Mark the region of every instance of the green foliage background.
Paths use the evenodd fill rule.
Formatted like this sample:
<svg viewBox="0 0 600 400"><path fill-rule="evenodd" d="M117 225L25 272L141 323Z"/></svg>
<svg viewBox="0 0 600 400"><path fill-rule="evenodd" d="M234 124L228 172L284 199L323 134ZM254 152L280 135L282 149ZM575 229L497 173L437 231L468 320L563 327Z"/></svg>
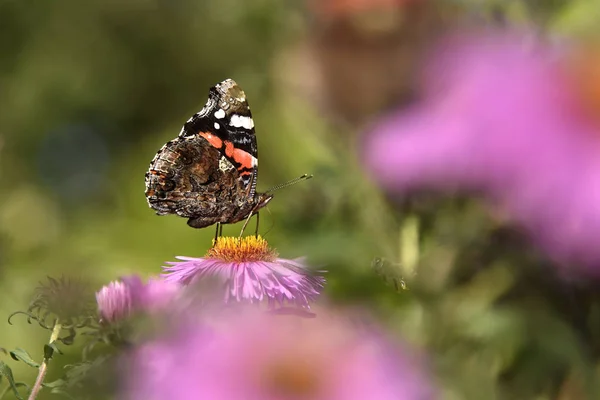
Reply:
<svg viewBox="0 0 600 400"><path fill-rule="evenodd" d="M261 190L305 173L314 173L314 179L277 193L267 212L261 213L261 232L286 259L306 255L311 265L328 270L327 301L368 309L386 324L428 354L443 399L557 399L600 398L596 388L600 322L597 282L564 282L518 231L492 219L486 205L474 199L415 194L402 199L388 199L367 178L359 161L359 133L366 125L341 124L334 115L287 81L312 82L314 71L281 61L301 44L311 44L313 28L310 11L303 3L272 0L176 0L86 1L60 0L49 2L0 0L0 206L0 318L26 308L35 286L46 276L75 275L91 280L98 287L120 276L137 272L145 276L159 273L161 264L177 255L202 256L210 244L213 229L191 230L180 217L157 217L145 204L143 179L150 160L163 143L176 136L183 122L204 105L209 87L231 76L246 90L254 116L259 141ZM465 1L431 3L447 25L473 14L489 25L496 22L539 27L546 33L593 37L599 24L598 1ZM26 347L39 360L49 333L16 318L14 325L0 325L0 348ZM80 350L77 345L64 349L66 354L52 361L50 380L61 377L63 365L76 361ZM19 380L32 383L36 372L17 362L11 364ZM225 227L226 234L238 234L239 226ZM381 108L367 117L367 123L385 109Z"/></svg>

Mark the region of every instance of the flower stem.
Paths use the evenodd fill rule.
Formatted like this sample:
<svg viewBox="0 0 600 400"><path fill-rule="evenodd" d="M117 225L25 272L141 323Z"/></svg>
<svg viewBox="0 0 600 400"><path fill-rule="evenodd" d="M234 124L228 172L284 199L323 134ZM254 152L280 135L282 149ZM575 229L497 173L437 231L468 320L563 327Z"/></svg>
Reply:
<svg viewBox="0 0 600 400"><path fill-rule="evenodd" d="M420 222L417 215L408 215L405 218L400 230L400 263L402 272L404 276L412 277L416 273L416 269L418 265L420 256L420 247L419 243L420 229Z"/></svg>
<svg viewBox="0 0 600 400"><path fill-rule="evenodd" d="M38 370L38 374L34 385L27 400L32 400L36 398L40 391L47 372L47 368L49 359L45 358L44 359ZM49 340L49 344L51 344L57 340L61 330L63 326L56 320Z"/></svg>

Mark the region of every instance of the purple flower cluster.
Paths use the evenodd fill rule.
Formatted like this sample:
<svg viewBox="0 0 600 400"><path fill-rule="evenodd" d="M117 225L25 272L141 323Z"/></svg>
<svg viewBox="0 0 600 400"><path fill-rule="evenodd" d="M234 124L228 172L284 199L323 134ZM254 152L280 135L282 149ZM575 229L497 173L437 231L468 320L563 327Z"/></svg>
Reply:
<svg viewBox="0 0 600 400"><path fill-rule="evenodd" d="M404 347L392 342L374 329L360 329L342 314L330 314L325 308L319 316L307 311L310 302L315 301L325 283L324 277L310 273L301 260L281 259L260 236L243 238L219 238L204 258L177 257L182 261L169 264L161 278L152 278L146 283L134 275L109 283L96 294L100 318L104 325L112 327L136 313L143 312L150 316L169 316L156 319L162 327L151 340L140 343L127 337L129 330L119 331L121 341L129 344L119 398L134 400L198 399L249 400L348 400L369 398L419 400L432 398L432 392L417 359ZM195 292L207 288L197 283L208 280L210 286L215 279L224 287L224 302L238 305L225 307L222 300L200 304L193 301ZM247 303L266 302L269 306L268 313Z"/></svg>
<svg viewBox="0 0 600 400"><path fill-rule="evenodd" d="M378 333L361 331L339 319L318 318L313 320L294 319L250 312L243 315L224 318L218 326L190 325L180 329L173 336L147 344L135 353L129 367L135 373L125 389L127 399L136 400L188 399L259 400L360 400L364 399L393 400L432 399L431 390L424 377L418 360L404 348L390 342Z"/></svg>
<svg viewBox="0 0 600 400"><path fill-rule="evenodd" d="M105 324L119 323L139 310L154 316L156 312L169 313L168 323L157 337L131 348L125 359L126 367L120 389L120 398L135 400L197 399L250 400L357 400L366 398L420 400L431 399L433 395L419 360L405 347L388 339L374 327L358 328L346 315L321 309L318 316L307 311L310 302L316 299L325 282L323 277L310 273L301 260L280 259L263 238L220 238L203 258L178 257L183 261L169 264L162 278L152 278L146 284L138 277L127 277L104 286L96 295L101 321ZM237 303L238 307L208 306L186 301L187 295L203 288L194 283L215 277L225 287L225 302ZM262 301L271 306L268 312L247 304Z"/></svg>
<svg viewBox="0 0 600 400"><path fill-rule="evenodd" d="M493 35L447 42L435 53L426 68L422 102L411 109L395 113L377 125L366 138L366 162L373 176L382 186L395 193L406 193L417 186L447 190L469 190L484 194L523 226L550 255L561 262L576 262L586 265L600 265L600 248L595 242L600 233L600 125L590 114L579 89L567 72L564 53L541 45L534 46L515 35Z"/></svg>

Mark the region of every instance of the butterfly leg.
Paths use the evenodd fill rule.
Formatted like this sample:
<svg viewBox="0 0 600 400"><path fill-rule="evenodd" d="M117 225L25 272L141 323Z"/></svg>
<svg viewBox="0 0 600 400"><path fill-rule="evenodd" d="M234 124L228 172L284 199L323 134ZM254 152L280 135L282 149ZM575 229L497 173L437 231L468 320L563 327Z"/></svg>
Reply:
<svg viewBox="0 0 600 400"><path fill-rule="evenodd" d="M221 223L217 222L216 225L215 237L213 243L213 245L215 245L217 241L217 240L222 234L222 228Z"/></svg>
<svg viewBox="0 0 600 400"><path fill-rule="evenodd" d="M259 212L256 212L256 224L255 233L255 237L258 237L259 223Z"/></svg>
<svg viewBox="0 0 600 400"><path fill-rule="evenodd" d="M241 230L240 235L241 238L248 224L251 217L252 217L253 213L251 212L247 218L246 218Z"/></svg>

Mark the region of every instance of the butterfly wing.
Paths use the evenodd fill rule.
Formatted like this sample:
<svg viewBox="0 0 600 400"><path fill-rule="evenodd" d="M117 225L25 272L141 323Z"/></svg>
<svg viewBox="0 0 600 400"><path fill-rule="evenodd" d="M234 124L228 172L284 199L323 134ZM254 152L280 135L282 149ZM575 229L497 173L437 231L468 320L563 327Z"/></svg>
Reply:
<svg viewBox="0 0 600 400"><path fill-rule="evenodd" d="M189 218L188 224L196 228L208 226L218 222L227 223L234 223L244 218L252 212L256 205L255 189L257 176L257 147L253 121L245 94L233 80L228 79L210 89L208 101L201 111L190 118L184 125L178 137L168 142L157 152L146 175L146 195L149 206L157 211L158 215L175 214Z"/></svg>
<svg viewBox="0 0 600 400"><path fill-rule="evenodd" d="M258 171L258 156L256 136L251 112L244 91L230 78L210 88L208 101L202 110L187 121L181 130L180 137L200 136L220 151L227 160L232 163L238 172L243 185L247 191L248 197L254 197Z"/></svg>

